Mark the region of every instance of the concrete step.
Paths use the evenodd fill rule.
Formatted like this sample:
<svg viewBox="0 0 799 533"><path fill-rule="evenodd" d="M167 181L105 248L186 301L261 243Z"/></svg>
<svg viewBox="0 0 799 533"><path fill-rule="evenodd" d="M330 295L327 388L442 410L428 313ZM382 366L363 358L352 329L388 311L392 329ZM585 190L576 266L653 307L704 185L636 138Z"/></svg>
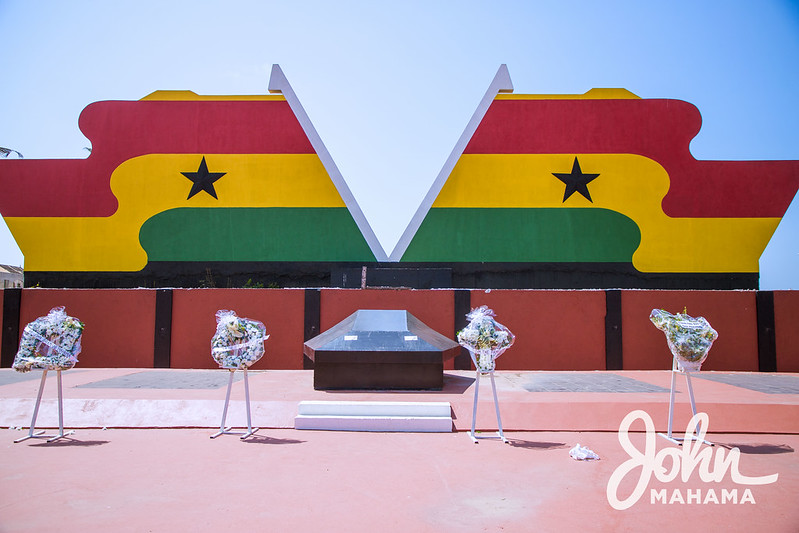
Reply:
<svg viewBox="0 0 799 533"><path fill-rule="evenodd" d="M383 402L323 401L301 401L298 407L298 414L295 418L295 429L347 431L412 432L449 432L453 431L452 410L449 402Z"/></svg>

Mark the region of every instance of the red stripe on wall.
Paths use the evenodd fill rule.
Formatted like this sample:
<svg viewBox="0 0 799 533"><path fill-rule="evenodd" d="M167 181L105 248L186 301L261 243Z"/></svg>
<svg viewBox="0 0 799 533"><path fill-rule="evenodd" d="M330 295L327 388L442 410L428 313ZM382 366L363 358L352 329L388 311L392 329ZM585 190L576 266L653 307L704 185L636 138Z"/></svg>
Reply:
<svg viewBox="0 0 799 533"><path fill-rule="evenodd" d="M648 157L663 165L671 179L671 187L663 202L663 209L667 215L675 217L782 217L799 188L799 161L698 161L690 154L690 143L701 128L701 115L694 105L678 100L653 99L626 99L618 100L494 100L465 150L465 154L631 153Z"/></svg>
<svg viewBox="0 0 799 533"><path fill-rule="evenodd" d="M151 153L220 153L225 154L314 153L313 148L286 101L106 101L91 104L84 109L79 120L80 129L92 142L92 154L85 160L59 159L25 160L4 160L0 162L0 211L5 217L40 216L109 216L117 210L117 201L110 190L110 177L114 169L127 159Z"/></svg>

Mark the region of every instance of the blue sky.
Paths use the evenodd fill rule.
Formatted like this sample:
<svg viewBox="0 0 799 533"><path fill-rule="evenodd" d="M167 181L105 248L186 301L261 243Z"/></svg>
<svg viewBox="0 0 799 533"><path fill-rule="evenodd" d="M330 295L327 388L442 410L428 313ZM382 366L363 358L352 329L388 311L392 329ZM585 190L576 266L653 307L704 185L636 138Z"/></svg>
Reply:
<svg viewBox="0 0 799 533"><path fill-rule="evenodd" d="M390 252L450 153L500 64L507 63L516 93L581 93L593 87L623 87L645 98L676 98L695 104L703 115L703 128L690 147L697 159L799 159L799 67L799 3L792 1L540 1L375 1L221 2L185 1L46 1L0 0L0 48L3 52L0 127L0 145L18 150L27 158L84 158L91 143L77 129L78 116L85 106L99 100L136 100L157 89L189 89L201 94L265 94L272 63L280 65L386 251ZM795 200L761 259L761 289L799 289L799 200ZM0 263L22 266L23 258L4 225L0 223Z"/></svg>

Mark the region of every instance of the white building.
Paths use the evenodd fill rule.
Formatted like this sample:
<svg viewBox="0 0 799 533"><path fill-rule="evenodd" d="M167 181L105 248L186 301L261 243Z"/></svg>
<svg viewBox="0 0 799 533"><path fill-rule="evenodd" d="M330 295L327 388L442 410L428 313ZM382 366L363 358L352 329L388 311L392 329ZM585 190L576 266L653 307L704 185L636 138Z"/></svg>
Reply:
<svg viewBox="0 0 799 533"><path fill-rule="evenodd" d="M19 288L23 287L23 276L24 272L22 268L8 265L0 265L0 281L2 288Z"/></svg>

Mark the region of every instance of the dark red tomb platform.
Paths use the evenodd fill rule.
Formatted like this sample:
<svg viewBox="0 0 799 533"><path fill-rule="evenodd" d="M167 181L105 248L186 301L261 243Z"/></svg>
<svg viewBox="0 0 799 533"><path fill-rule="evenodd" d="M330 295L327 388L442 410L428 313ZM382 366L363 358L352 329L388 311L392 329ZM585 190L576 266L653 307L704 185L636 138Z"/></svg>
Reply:
<svg viewBox="0 0 799 533"><path fill-rule="evenodd" d="M460 353L461 348L456 342L432 329L404 310L358 310L337 325L304 343L304 354L314 361L314 389L370 389L441 390L443 386L443 367L444 361Z"/></svg>

